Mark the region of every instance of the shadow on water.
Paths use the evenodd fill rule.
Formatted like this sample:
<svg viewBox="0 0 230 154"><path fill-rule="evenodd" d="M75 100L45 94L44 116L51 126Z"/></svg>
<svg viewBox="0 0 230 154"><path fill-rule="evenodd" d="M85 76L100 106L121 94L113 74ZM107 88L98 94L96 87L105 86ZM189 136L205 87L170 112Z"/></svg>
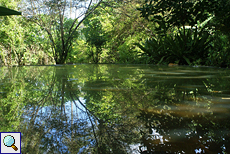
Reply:
<svg viewBox="0 0 230 154"><path fill-rule="evenodd" d="M166 67L146 65L61 65L59 66L45 66L15 67L11 68L1 67L0 70L0 119L2 132L11 131L18 131L22 132L22 153L50 153L73 153L112 154L181 153L230 153L230 79L229 81L230 71L225 69L207 68L177 67Z"/></svg>

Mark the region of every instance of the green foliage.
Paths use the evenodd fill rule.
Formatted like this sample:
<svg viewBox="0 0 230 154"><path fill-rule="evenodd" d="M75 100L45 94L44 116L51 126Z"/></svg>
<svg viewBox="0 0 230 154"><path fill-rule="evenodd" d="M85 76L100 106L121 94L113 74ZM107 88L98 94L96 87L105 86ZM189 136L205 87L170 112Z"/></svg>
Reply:
<svg viewBox="0 0 230 154"><path fill-rule="evenodd" d="M64 64L69 57L72 51L72 47L73 43L77 36L76 34L78 29L84 20L100 5L102 1L97 2L96 4L90 3L89 6L81 0L66 1L62 0L52 1L36 1L36 3L32 0L28 0L22 4L24 11L25 9L27 19L39 25L43 31L47 33L53 52L53 56L56 64ZM68 19L72 9L75 9L76 13L80 15L72 20ZM84 17L79 21L77 20L81 17ZM79 5L83 5L80 8ZM70 13L68 13L69 11L70 9Z"/></svg>
<svg viewBox="0 0 230 154"><path fill-rule="evenodd" d="M66 1L51 1L44 3L37 1L40 5L37 9L48 8L45 14L35 14L36 6L32 0L27 0L27 4L22 2L18 6L18 1L14 1L0 0L1 7L2 6L16 10L22 10L27 19L17 16L0 17L2 25L0 28L0 65L30 65L41 64L64 63L146 63L162 64L175 63L185 65L211 65L225 67L229 67L229 43L230 37L229 20L230 4L229 0L175 0L171 1L161 0L135 0L127 2L121 1L105 1L100 4L100 8L92 3L91 9L93 10L95 6L98 8L92 12L84 19L83 26L78 26L83 22L68 18L68 11L63 11L64 5L67 9L70 3ZM30 10L32 5L35 10ZM81 28L81 33L76 29ZM16 6L22 7L20 9Z"/></svg>
<svg viewBox="0 0 230 154"><path fill-rule="evenodd" d="M217 29L225 33L225 35L230 37L227 26L229 21L228 18L230 2L226 0L217 1L203 0L196 1L178 0L174 1L152 0L147 0L143 6L138 9L141 13L142 17L146 18L150 22L158 23L155 28L157 34L153 40L147 40L144 46L137 42L137 46L142 49L143 53L141 58L146 58L146 62L155 64L164 63L173 63L195 65L203 65L228 66L228 40L222 38L226 36L218 37ZM185 28L188 24L190 28ZM163 36L159 34L164 34Z"/></svg>
<svg viewBox="0 0 230 154"><path fill-rule="evenodd" d="M168 52L163 48L165 48L164 43L163 41L157 38L152 38L150 39L145 39L147 40L143 43L145 44L135 43L135 45L136 45L143 51L141 52L140 53L140 59L146 63L160 64L164 58L165 56L165 52Z"/></svg>
<svg viewBox="0 0 230 154"><path fill-rule="evenodd" d="M135 59L136 59L135 55L135 51L132 49L130 49L131 45L130 45L125 42L125 43L121 45L118 47L118 51L117 51L119 55L118 61L116 62L121 63L135 63Z"/></svg>
<svg viewBox="0 0 230 154"><path fill-rule="evenodd" d="M94 46L97 48L101 48L102 45L104 45L106 40L105 39L105 32L103 31L101 23L99 19L97 18L87 18L84 22L85 29L84 27L83 32L85 36L86 40L86 41L89 45Z"/></svg>
<svg viewBox="0 0 230 154"><path fill-rule="evenodd" d="M87 43L88 49L84 52L89 58L83 58L85 62L90 62L96 63L94 62L107 63L139 63L136 50L140 50L134 47L133 43L138 40L141 40L140 37L146 36L146 30L143 31L143 27L146 23L143 19L139 17L139 13L134 7L142 2L136 0L127 3L119 2L109 2L105 1L101 6L84 21L84 26L82 32L85 38L82 39ZM80 47L85 48L85 45ZM98 56L99 59L97 61L97 54ZM77 46L73 48L78 48ZM85 57L85 55L82 56Z"/></svg>
<svg viewBox="0 0 230 154"><path fill-rule="evenodd" d="M87 48L85 40L78 38L77 40L73 42L72 49L72 51L68 58L67 63L88 63L87 58L88 58L87 54L88 48ZM79 38L81 36L80 34Z"/></svg>
<svg viewBox="0 0 230 154"><path fill-rule="evenodd" d="M107 38L106 34L102 27L102 25L99 19L99 17L92 17L92 16L84 20L84 26L85 26L82 31L86 39L87 44L90 46L89 51L89 55L88 53L89 58L92 58L94 63L98 63L100 61L100 57L102 52L102 46L105 45ZM97 48L96 49L94 52L93 47Z"/></svg>
<svg viewBox="0 0 230 154"><path fill-rule="evenodd" d="M47 64L52 60L48 60L51 55L50 48L48 44L47 43L46 35L42 33L40 28L34 24L32 24L29 22L25 22L23 18L13 17L5 17L2 21L2 25L4 25L0 28L0 32L1 40L0 47L2 51L1 54L1 61L3 65L18 65L39 64Z"/></svg>
<svg viewBox="0 0 230 154"><path fill-rule="evenodd" d="M22 65L47 64L52 63L51 52L50 44L48 43L47 38L48 38L46 34L42 32L41 28L37 25L25 20L26 19L21 16L9 16L5 17L0 17L2 26L0 28L0 65ZM10 1L6 1L6 2L2 0L1 5L5 6L10 8L17 9L17 1L12 2Z"/></svg>
<svg viewBox="0 0 230 154"><path fill-rule="evenodd" d="M201 0L195 1L181 0L168 1L162 0L147 0L145 4L142 8L138 8L141 12L142 16L149 20L149 21L158 23L159 26L158 26L157 30L165 33L170 27L175 26L179 28L179 27L187 25L193 26L199 22L197 21L201 22L207 19L209 15L208 9L209 10L214 6L214 2L209 2L209 0Z"/></svg>
<svg viewBox="0 0 230 154"><path fill-rule="evenodd" d="M212 47L209 53L208 52L208 57L206 62L206 66L207 65L222 67L229 67L230 65L229 58L230 60L230 46L229 37L227 35L223 35L223 34L217 31L213 37Z"/></svg>
<svg viewBox="0 0 230 154"><path fill-rule="evenodd" d="M216 30L219 30L229 37L230 37L230 30L229 26L230 22L230 1L228 0L215 0L216 4L215 2L215 8L213 8L213 11L215 15L213 22L213 26L215 26Z"/></svg>
<svg viewBox="0 0 230 154"><path fill-rule="evenodd" d="M20 65L22 64L22 58L24 54L25 45L24 45L22 36L23 34L23 30L21 26L19 26L20 24L21 18L14 16L9 16L7 17L1 17L2 21L1 20L2 25L0 28L0 35L1 40L0 45L2 49L1 57L0 57L2 62L5 64L11 64L11 60L14 59L15 59L16 63ZM2 5L5 6L11 6L12 9L16 8L16 3L9 4L9 2L1 1ZM5 9L1 10L4 11L4 10Z"/></svg>
<svg viewBox="0 0 230 154"><path fill-rule="evenodd" d="M73 42L76 41L76 40L78 36L78 31L74 31L74 32L70 34L69 31L73 25L76 26L76 24L74 25L74 19L68 18L64 18L63 23L63 25L60 25L57 21L55 22L56 28L54 33L56 33L54 38L53 38L55 43L54 47L55 51L55 56L54 56L56 63L63 64L69 57L72 53L73 49ZM68 42L67 44L65 43ZM70 38L71 36L71 40Z"/></svg>
<svg viewBox="0 0 230 154"><path fill-rule="evenodd" d="M173 61L174 63L177 59L179 62L179 64L189 64L187 65L196 64L205 64L205 63L208 53L210 46L211 48L210 43L213 40L210 38L210 34L207 32L202 30L200 31L197 29L193 30L195 31L190 30L186 30L186 33L178 32L180 33L176 34L175 38L169 39L167 38L165 43L168 45L168 51L170 55L174 61Z"/></svg>
<svg viewBox="0 0 230 154"><path fill-rule="evenodd" d="M147 39L145 43L146 44L141 45L140 43L136 43L136 44L143 52L141 56L143 56L143 58L147 58L146 62L149 63L159 64L163 62L164 63L175 63L183 65L205 64L208 53L211 46L212 39L207 31L203 30L197 30L199 29L191 30L189 29L184 31L179 30L178 33L174 34L170 34L163 36L161 36L160 40L159 38Z"/></svg>

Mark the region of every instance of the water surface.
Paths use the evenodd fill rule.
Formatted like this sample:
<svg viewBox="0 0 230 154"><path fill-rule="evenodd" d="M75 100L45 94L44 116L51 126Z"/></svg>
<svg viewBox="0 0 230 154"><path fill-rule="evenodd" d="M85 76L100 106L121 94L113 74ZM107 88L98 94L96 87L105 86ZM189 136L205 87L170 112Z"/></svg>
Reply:
<svg viewBox="0 0 230 154"><path fill-rule="evenodd" d="M183 66L172 67L148 65L93 65L80 64L78 65L36 66L12 67L13 68L0 67L0 118L1 132L14 131L22 132L22 153L42 153L71 153L114 154L163 153L230 153L230 70L205 67L181 67Z"/></svg>

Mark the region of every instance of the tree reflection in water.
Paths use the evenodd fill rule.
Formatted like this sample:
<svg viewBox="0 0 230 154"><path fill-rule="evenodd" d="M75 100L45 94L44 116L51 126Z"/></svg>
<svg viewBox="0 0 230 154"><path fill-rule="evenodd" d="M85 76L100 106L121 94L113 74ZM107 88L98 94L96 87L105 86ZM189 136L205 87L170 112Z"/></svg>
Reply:
<svg viewBox="0 0 230 154"><path fill-rule="evenodd" d="M31 67L24 67L8 69L4 70L4 76L1 80L0 94L2 115L0 119L3 124L2 131L11 129L22 132L22 153L87 153L98 154L155 153L230 153L230 118L229 89L230 83L228 79L230 71L208 68L175 67L175 68L141 65L76 65L66 66L56 66L43 68Z"/></svg>

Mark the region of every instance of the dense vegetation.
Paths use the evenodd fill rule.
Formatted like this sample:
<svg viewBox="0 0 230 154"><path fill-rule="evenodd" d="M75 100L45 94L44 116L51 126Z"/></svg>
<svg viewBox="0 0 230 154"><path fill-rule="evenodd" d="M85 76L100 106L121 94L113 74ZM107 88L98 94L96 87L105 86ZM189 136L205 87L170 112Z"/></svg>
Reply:
<svg viewBox="0 0 230 154"><path fill-rule="evenodd" d="M230 15L230 0L176 0L172 1L162 0L134 0L130 1L112 0L88 1L88 3L83 3L84 0L71 0L67 1L61 0L54 1L32 0L23 1L19 0L0 0L0 5L23 12L23 16L8 16L0 17L1 22L0 33L0 65L42 65L53 64L76 63L123 63L160 64L167 65L171 63L182 65L203 65L223 67L230 67L230 60L229 43L230 37L229 21ZM71 11L83 4L88 7L81 19L76 17L71 16Z"/></svg>

